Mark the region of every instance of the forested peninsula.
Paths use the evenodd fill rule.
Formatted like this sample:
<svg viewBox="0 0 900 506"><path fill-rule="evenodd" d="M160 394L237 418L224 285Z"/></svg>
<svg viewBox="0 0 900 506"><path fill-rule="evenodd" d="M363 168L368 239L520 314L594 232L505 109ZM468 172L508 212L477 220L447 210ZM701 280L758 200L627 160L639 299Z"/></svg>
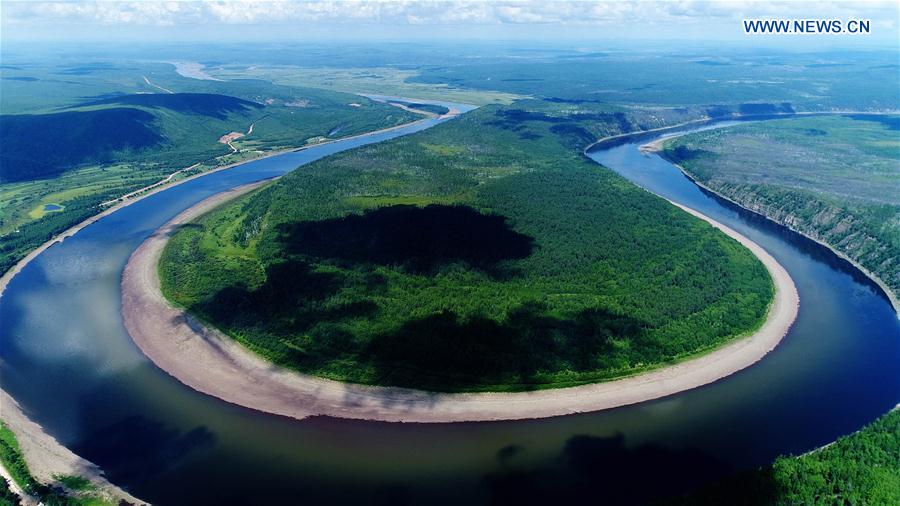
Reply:
<svg viewBox="0 0 900 506"><path fill-rule="evenodd" d="M436 391L515 391L578 385L635 374L707 351L753 331L762 323L773 296L773 284L763 264L738 242L584 157L582 147L629 119L617 112L572 109L538 100L506 106L488 106L415 135L342 153L304 167L181 228L164 250L159 270L164 296L275 364L320 377L365 384L399 386Z"/></svg>

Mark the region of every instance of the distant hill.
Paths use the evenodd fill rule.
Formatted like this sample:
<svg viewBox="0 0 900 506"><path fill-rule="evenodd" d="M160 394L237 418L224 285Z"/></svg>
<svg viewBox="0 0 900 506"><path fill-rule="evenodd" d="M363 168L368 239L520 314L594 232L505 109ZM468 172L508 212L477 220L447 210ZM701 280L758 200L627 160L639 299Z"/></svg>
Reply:
<svg viewBox="0 0 900 506"><path fill-rule="evenodd" d="M323 90L276 85L260 80L204 81L178 78L160 71L156 64L147 63L138 68L87 64L64 68L57 65L29 65L26 70L3 66L0 127L0 274L30 251L56 234L97 212L99 204L158 181L174 171L199 163L202 169L256 157L259 153L299 147L327 136L348 136L394 126L417 119L421 116L355 95ZM136 93L151 88L140 79L141 74L153 75L161 84L181 93ZM232 148L217 141L231 132L244 133L244 137L233 143L240 153L232 153ZM64 210L44 214L46 204L60 204ZM33 78L37 81L6 78Z"/></svg>
<svg viewBox="0 0 900 506"><path fill-rule="evenodd" d="M135 108L119 107L92 111L72 111L49 114L31 115L0 115L0 144L3 148L0 152L0 182L10 182L50 177L57 175L72 167L85 163L111 161L115 153L131 150L139 150L163 144L165 140L155 123L154 114Z"/></svg>
<svg viewBox="0 0 900 506"><path fill-rule="evenodd" d="M196 152L216 148L215 138L237 126L243 127L249 114L264 108L262 104L226 95L203 93L175 93L171 94L130 94L93 98L61 112L32 115L0 115L0 138L3 148L0 158L0 182L9 182L50 178L87 163L104 163L123 160L122 155L130 153L136 154L145 149L178 144L179 149L200 143L202 147L194 146ZM211 135L207 130L211 128L215 130Z"/></svg>
<svg viewBox="0 0 900 506"><path fill-rule="evenodd" d="M154 108L163 108L183 113L196 114L224 120L229 113L243 113L255 109L263 109L262 104L225 95L202 93L174 93L170 94L134 94L111 97L81 103L78 107L116 104Z"/></svg>

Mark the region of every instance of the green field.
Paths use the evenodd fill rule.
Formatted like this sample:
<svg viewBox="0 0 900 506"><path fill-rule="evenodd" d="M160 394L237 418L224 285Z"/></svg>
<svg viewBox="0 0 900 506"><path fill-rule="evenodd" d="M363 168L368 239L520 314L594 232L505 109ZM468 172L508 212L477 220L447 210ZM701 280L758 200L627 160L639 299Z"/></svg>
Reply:
<svg viewBox="0 0 900 506"><path fill-rule="evenodd" d="M642 51L638 49L611 51L581 51L561 49L556 51L531 51L525 54L462 59L417 65L414 74L404 79L407 85L437 85L451 88L500 92L572 103L587 102L642 106L707 106L711 116L740 112L763 112L759 108L785 108L798 111L820 110L897 111L900 84L895 51L883 51L797 53L789 55L734 51L718 47L713 56L693 51ZM868 79L858 79L864 73Z"/></svg>
<svg viewBox="0 0 900 506"><path fill-rule="evenodd" d="M853 259L878 276L896 293L900 293L900 135L900 116L849 116L803 117L754 123L687 135L665 142L665 156L680 164L690 175L705 185L745 206L826 243Z"/></svg>
<svg viewBox="0 0 900 506"><path fill-rule="evenodd" d="M419 73L414 70L391 67L372 67L342 68L276 64L262 65L231 65L212 66L206 70L216 77L227 79L244 79L249 78L271 80L277 84L314 87L338 91L428 99L480 105L495 103L506 104L525 96L489 90L480 90L436 84L426 84L410 82Z"/></svg>
<svg viewBox="0 0 900 506"><path fill-rule="evenodd" d="M891 51L821 51L788 55L717 48L710 54L701 49L672 48L668 51L648 51L625 44L614 49L598 50L543 46L514 49L501 46L474 47L419 44L399 46L358 47L339 52L330 47L285 48L280 51L248 53L244 62L235 62L223 55L208 56L205 72L223 79L247 78L270 79L277 83L349 91L464 102L480 105L502 103L529 97L572 103L614 104L641 107L704 107L713 115L787 108L798 111L820 110L896 110L900 77L897 72L896 55ZM859 74L870 77L860 81Z"/></svg>
<svg viewBox="0 0 900 506"><path fill-rule="evenodd" d="M505 107L487 106L425 132L343 153L301 168L277 182L217 210L179 231L165 250L159 267L165 296L221 328L249 348L280 365L334 379L448 391L515 390L568 386L633 374L710 349L758 327L772 297L772 283L763 265L738 243L587 159L580 151L595 138L633 129L635 124L649 119L596 106L528 101Z"/></svg>
<svg viewBox="0 0 900 506"><path fill-rule="evenodd" d="M0 273L10 268L18 259L59 232L102 210L100 204L165 178L169 174L199 163L195 169L178 175L178 179L218 166L254 158L275 151L398 125L423 117L361 96L316 89L282 86L252 79L234 82L202 81L180 77L169 64L107 63L73 65L51 59L4 66L0 142L5 147L0 154ZM219 141L221 137L234 131L243 135L227 145ZM46 212L47 204L61 208Z"/></svg>

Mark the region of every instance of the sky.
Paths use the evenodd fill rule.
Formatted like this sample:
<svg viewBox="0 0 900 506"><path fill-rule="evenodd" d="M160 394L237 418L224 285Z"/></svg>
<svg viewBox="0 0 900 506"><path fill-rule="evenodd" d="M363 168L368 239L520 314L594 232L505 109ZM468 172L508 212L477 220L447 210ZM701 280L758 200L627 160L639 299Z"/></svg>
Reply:
<svg viewBox="0 0 900 506"><path fill-rule="evenodd" d="M543 41L674 39L685 41L728 41L750 44L791 46L795 45L876 46L897 48L900 43L900 2L836 2L784 1L752 2L718 1L397 1L385 0L305 1L192 1L170 2L146 1L50 2L3 0L0 6L0 36L4 42L58 41L62 42L159 41L213 41L232 42L262 40L292 41L321 40L512 40ZM871 20L871 35L748 36L743 33L742 20L750 18Z"/></svg>

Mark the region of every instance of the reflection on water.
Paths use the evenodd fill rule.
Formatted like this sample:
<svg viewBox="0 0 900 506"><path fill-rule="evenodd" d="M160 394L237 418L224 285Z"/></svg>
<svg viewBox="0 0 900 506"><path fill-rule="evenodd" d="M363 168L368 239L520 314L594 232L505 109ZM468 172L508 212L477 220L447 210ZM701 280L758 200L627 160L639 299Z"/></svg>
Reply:
<svg viewBox="0 0 900 506"><path fill-rule="evenodd" d="M545 467L519 469L516 464L516 456L525 452L524 448L512 445L503 448L496 453L500 469L485 476L485 483L489 491L491 504L513 505L564 504L584 503L608 505L625 505L638 504L665 495L683 494L708 480L726 476L730 470L728 465L696 449L672 450L653 442L629 447L622 433L608 437L574 435L566 441L558 458Z"/></svg>
<svg viewBox="0 0 900 506"><path fill-rule="evenodd" d="M900 324L878 288L826 249L701 191L666 161L641 154L632 141L590 155L638 184L714 217L760 243L789 270L799 288L801 307L797 322L783 344L759 364L714 384L664 399L605 412L531 421L437 425L372 423L324 418L296 421L232 406L185 388L145 360L125 333L120 314L119 276L128 256L147 235L186 207L210 195L241 184L277 175L314 159L362 143L354 140L262 160L175 186L106 217L39 256L13 280L0 305L0 350L3 385L33 418L75 451L104 468L111 479L137 496L159 504L257 504L269 502L350 502L367 504L572 502L585 496L614 503L673 491L734 469L761 464L782 453L800 453L858 428L900 401Z"/></svg>

